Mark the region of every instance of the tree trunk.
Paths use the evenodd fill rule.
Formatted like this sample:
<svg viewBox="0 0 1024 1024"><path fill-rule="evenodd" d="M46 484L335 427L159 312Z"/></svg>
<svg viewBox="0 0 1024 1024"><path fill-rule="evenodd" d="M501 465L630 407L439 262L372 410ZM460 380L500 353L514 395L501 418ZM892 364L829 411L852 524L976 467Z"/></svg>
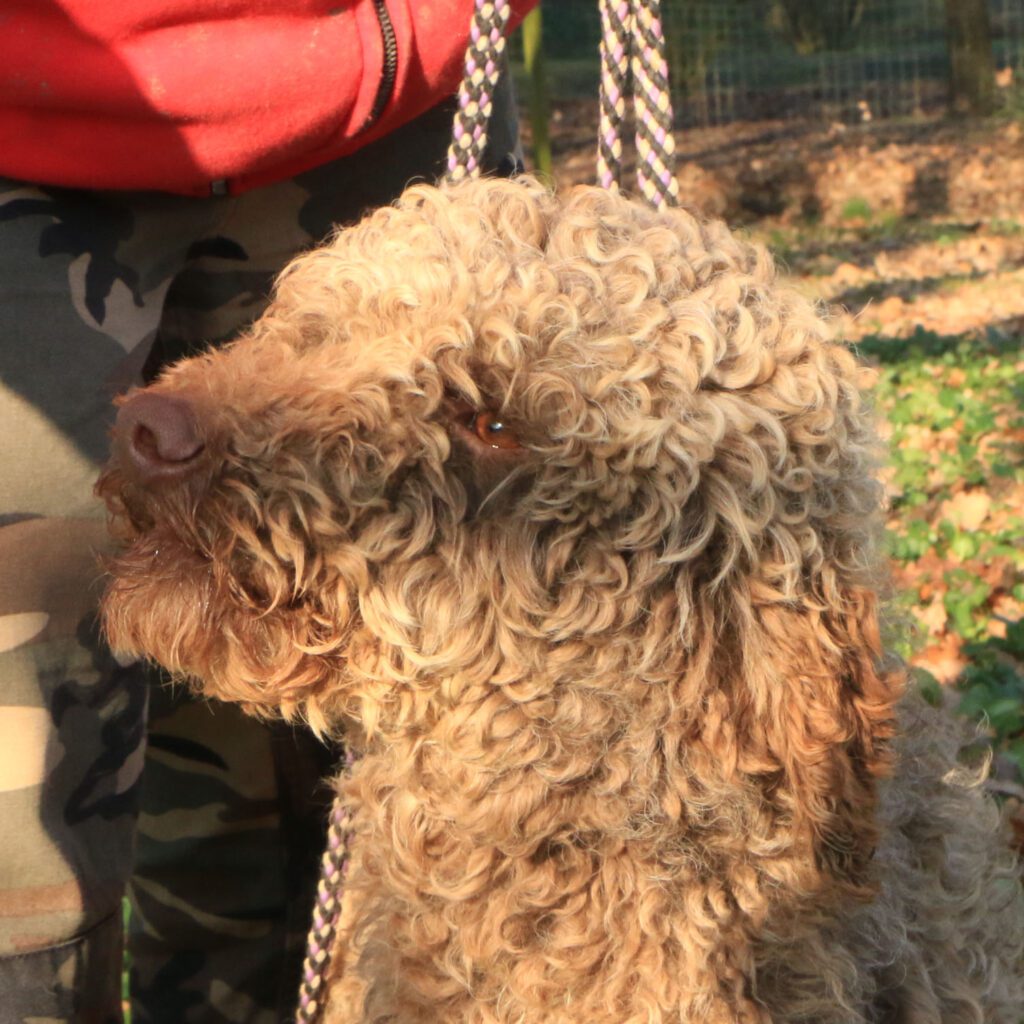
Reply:
<svg viewBox="0 0 1024 1024"><path fill-rule="evenodd" d="M993 111L995 99L994 65L992 50L988 0L945 0L949 48L951 109L958 114L988 115Z"/></svg>

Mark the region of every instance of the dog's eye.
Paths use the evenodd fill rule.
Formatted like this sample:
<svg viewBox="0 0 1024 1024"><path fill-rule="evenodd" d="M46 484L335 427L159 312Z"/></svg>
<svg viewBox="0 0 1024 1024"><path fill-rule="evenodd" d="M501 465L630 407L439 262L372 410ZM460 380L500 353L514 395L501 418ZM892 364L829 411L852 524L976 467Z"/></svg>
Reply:
<svg viewBox="0 0 1024 1024"><path fill-rule="evenodd" d="M497 452L510 453L520 453L525 450L523 442L516 430L495 411L480 408L458 394L450 394L446 396L445 407L452 427L468 442L475 446L483 445Z"/></svg>
<svg viewBox="0 0 1024 1024"><path fill-rule="evenodd" d="M502 422L492 412L474 412L468 425L480 440L492 447L507 450L521 448L519 440L514 431Z"/></svg>

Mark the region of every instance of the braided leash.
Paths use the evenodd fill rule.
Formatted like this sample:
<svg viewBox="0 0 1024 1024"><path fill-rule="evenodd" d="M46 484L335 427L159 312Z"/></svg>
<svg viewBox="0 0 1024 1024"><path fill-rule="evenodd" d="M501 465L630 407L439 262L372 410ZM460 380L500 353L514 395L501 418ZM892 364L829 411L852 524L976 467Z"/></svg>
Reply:
<svg viewBox="0 0 1024 1024"><path fill-rule="evenodd" d="M600 0L602 31L601 49L600 120L598 136L598 183L617 192L622 180L621 135L624 122L627 94L631 93L634 110L638 189L654 207L678 203L678 185L674 171L673 113L669 85L665 38L660 13L660 0Z"/></svg>
<svg viewBox="0 0 1024 1024"><path fill-rule="evenodd" d="M674 169L675 142L673 132L673 116L666 55L666 42L660 15L660 0L634 0L634 45L631 64L633 77L636 144L638 157L637 182L642 195L655 207L678 204L678 185Z"/></svg>
<svg viewBox="0 0 1024 1024"><path fill-rule="evenodd" d="M633 98L638 189L647 201L656 207L678 203L678 185L674 171L675 144L664 31L660 15L661 0L599 0L602 31L600 50L601 73L598 145L598 181L601 186L618 192L622 179L622 129L626 119L627 98ZM479 174L487 141L487 127L505 45L505 32L510 12L509 0L475 0L474 13L448 155L446 181L455 182Z"/></svg>
<svg viewBox="0 0 1024 1024"><path fill-rule="evenodd" d="M644 197L654 206L673 205L678 201L678 187L674 172L673 114L669 90L665 40L660 15L660 0L599 0L602 26L598 179L600 185L616 192L622 187L622 127L626 118L626 100L632 86L637 156L637 184ZM510 14L510 0L474 0L474 12L447 160L446 183L479 175L487 142L487 128L505 47L505 32ZM332 803L326 850L321 860L320 875L300 987L296 1024L315 1024L323 1009L322 994L340 914L342 890L350 853L352 821L340 795ZM345 762L351 768L351 756Z"/></svg>
<svg viewBox="0 0 1024 1024"><path fill-rule="evenodd" d="M297 1024L312 1024L318 1017L324 1006L321 997L340 913L342 892L349 857L352 827L348 812L339 794L333 801L329 823L326 849L321 859L320 875L311 926L307 939L306 957L303 964L296 1018ZM346 758L346 764L350 767L352 759Z"/></svg>
<svg viewBox="0 0 1024 1024"><path fill-rule="evenodd" d="M506 45L505 32L511 9L509 0L475 0L474 13L465 60L464 76L459 89L451 143L448 151L446 181L455 182L479 174L487 142L487 126L492 110L493 95L501 72L501 59Z"/></svg>
<svg viewBox="0 0 1024 1024"><path fill-rule="evenodd" d="M600 81L597 180L600 186L614 192L619 191L622 174L622 151L621 130L626 118L626 96L629 84L632 16L630 0L601 0L600 9L602 32L600 44L601 77Z"/></svg>

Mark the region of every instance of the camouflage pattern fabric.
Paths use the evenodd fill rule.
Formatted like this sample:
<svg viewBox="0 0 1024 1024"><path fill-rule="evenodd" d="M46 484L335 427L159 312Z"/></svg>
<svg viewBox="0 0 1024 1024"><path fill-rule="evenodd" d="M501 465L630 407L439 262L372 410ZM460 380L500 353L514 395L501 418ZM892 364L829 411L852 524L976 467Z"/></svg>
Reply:
<svg viewBox="0 0 1024 1024"><path fill-rule="evenodd" d="M359 214L394 197L411 178L435 179L442 169L453 111L447 104L348 159L244 196L198 199L155 194L97 193L45 188L0 180L0 664L0 1024L113 1023L121 1020L122 897L130 875L133 1021L166 1024L270 1024L291 1019L329 797L321 781L336 757L305 733L246 720L234 707L209 705L157 685L152 669L118 663L99 638L94 615L101 577L95 556L106 548L105 523L91 486L105 456L113 396L180 356L230 337L262 311L273 276L292 256ZM511 96L504 91L492 134L490 165L509 172L517 152Z"/></svg>

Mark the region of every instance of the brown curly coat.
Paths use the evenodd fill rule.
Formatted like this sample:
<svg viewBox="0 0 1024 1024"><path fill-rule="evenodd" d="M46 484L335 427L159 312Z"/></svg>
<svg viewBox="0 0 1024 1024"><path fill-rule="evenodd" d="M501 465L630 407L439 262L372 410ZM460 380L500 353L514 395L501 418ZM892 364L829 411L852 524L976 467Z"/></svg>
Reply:
<svg viewBox="0 0 1024 1024"><path fill-rule="evenodd" d="M335 960L329 1021L414 1024L656 1024L660 1022L1021 1023L1024 913L1013 856L998 842L998 815L971 775L956 766L958 739L948 721L911 694L879 641L876 446L857 364L804 299L778 285L769 255L685 211L656 212L598 189L580 188L561 201L530 180L469 182L446 191L420 186L287 268L268 313L234 346L175 366L150 391L186 402L204 445L183 476L146 481L117 459L100 482L126 543L106 599L106 626L116 647L148 654L212 695L344 733L361 758L342 786L358 830Z"/></svg>

